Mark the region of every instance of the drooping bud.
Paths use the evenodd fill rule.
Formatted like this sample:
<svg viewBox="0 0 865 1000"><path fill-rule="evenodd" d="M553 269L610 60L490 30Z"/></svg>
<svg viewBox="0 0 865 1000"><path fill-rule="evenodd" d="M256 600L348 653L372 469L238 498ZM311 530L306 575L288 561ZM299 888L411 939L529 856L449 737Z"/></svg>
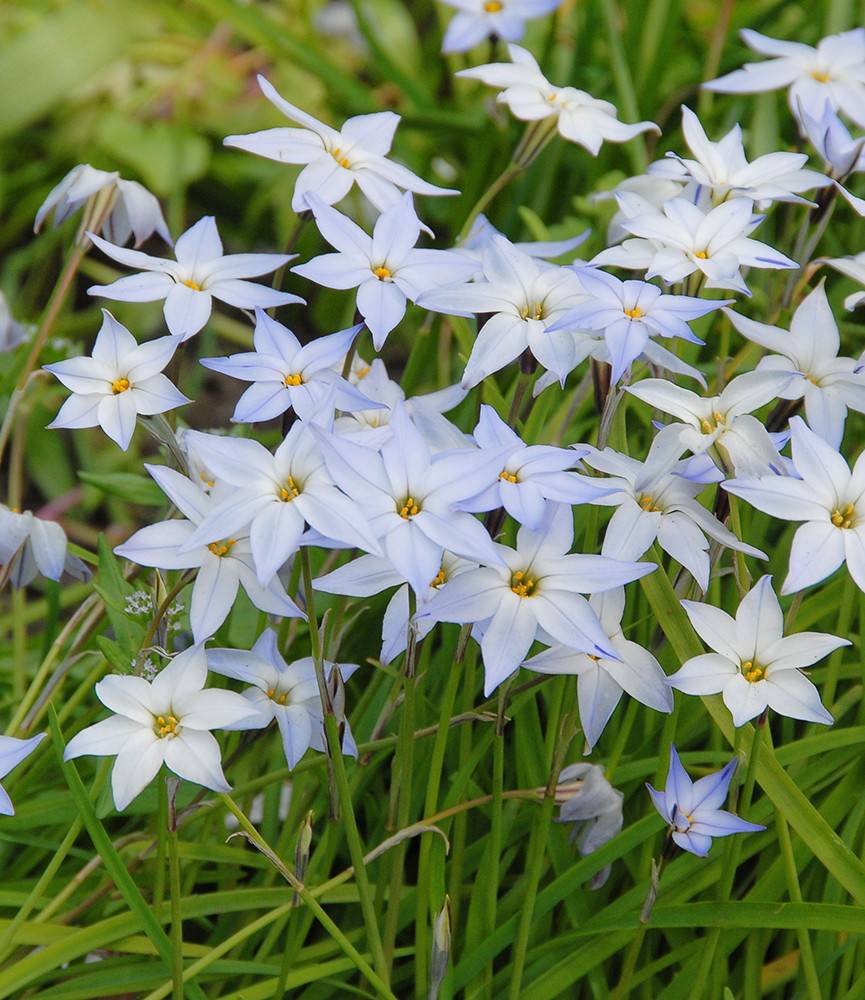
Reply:
<svg viewBox="0 0 865 1000"><path fill-rule="evenodd" d="M449 960L451 943L451 922L449 898L446 894L443 906L433 923L433 936L431 950L430 975L429 990L428 994L429 1000L436 1000L441 985L447 972Z"/></svg>

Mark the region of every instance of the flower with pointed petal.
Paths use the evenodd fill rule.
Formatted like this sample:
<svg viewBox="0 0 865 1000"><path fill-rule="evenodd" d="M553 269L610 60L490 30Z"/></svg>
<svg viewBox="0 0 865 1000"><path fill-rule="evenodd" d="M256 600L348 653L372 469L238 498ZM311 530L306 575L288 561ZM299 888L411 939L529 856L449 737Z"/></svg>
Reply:
<svg viewBox="0 0 865 1000"><path fill-rule="evenodd" d="M865 375L861 370L861 363L851 358L837 356L841 341L822 281L799 305L792 318L789 332L747 318L730 310L724 310L736 329L748 339L774 352L760 361L757 371L784 371L803 376L792 380L777 395L784 399L803 399L807 419L811 429L837 448L841 445L848 408L865 413Z"/></svg>
<svg viewBox="0 0 865 1000"><path fill-rule="evenodd" d="M560 329L585 329L602 332L608 349L612 370L611 379L615 385L634 361L644 353L652 337L679 338L698 344L703 343L691 330L687 323L732 302L732 300L708 300L682 295L665 294L654 284L637 280L623 281L599 269L583 267L575 271L588 298L568 311L550 328L552 333Z"/></svg>
<svg viewBox="0 0 865 1000"><path fill-rule="evenodd" d="M857 255L838 258L826 259L825 263L846 277L850 278L860 284L865 286L865 250ZM852 293L845 298L844 305L847 310L853 310L865 301L865 290Z"/></svg>
<svg viewBox="0 0 865 1000"><path fill-rule="evenodd" d="M418 303L429 310L457 315L492 313L478 333L461 382L466 389L472 387L520 356L527 349L562 382L575 365L576 346L571 335L563 331L552 333L550 329L560 317L585 297L576 275L570 268L539 265L537 261L517 249L504 237L495 235L483 249L484 280L428 292Z"/></svg>
<svg viewBox="0 0 865 1000"><path fill-rule="evenodd" d="M410 194L404 194L401 199L382 213L376 222L371 237L351 220L312 195L309 199L317 224L323 236L337 252L321 255L291 269L296 273L326 287L341 289L357 288L356 306L372 335L375 349L380 350L389 334L403 318L407 301L417 302L419 297L430 289L449 285L469 278L475 269L472 261L451 251L415 248L422 227L414 209Z"/></svg>
<svg viewBox="0 0 865 1000"><path fill-rule="evenodd" d="M499 563L496 548L480 521L458 508L460 502L486 488L496 479L504 461L503 452L461 448L432 455L429 447L400 404L392 412L390 424L392 435L381 447L380 453L315 427L329 472L338 486L351 498L368 521L387 558L418 594L424 593L441 568L444 549L476 562Z"/></svg>
<svg viewBox="0 0 865 1000"><path fill-rule="evenodd" d="M372 408L344 412L334 418L333 431L341 437L372 448L378 448L391 437L390 419L395 407L403 405L406 413L422 435L433 452L464 447L471 444L471 436L462 432L442 415L466 399L467 391L459 383L435 391L407 398L400 384L389 377L383 361L377 357L369 363L355 354L348 380L376 405Z"/></svg>
<svg viewBox="0 0 865 1000"><path fill-rule="evenodd" d="M103 310L103 322L94 344L90 357L78 357L43 366L73 393L65 402L49 428L84 428L98 426L125 451L128 447L139 415L152 415L165 412L191 401L161 373L171 360L179 344L176 338L167 336L139 345L128 329L118 322L107 310Z"/></svg>
<svg viewBox="0 0 865 1000"><path fill-rule="evenodd" d="M670 827L672 839L679 847L700 857L707 857L713 839L741 832L758 832L764 830L764 826L748 822L721 808L727 798L729 785L738 764L738 757L734 757L722 770L693 782L682 766L674 745L670 746L670 765L665 790L657 791L650 784L646 785L655 808Z"/></svg>
<svg viewBox="0 0 865 1000"><path fill-rule="evenodd" d="M141 252L117 246L93 234L88 234L97 247L114 260L141 272L120 278L108 285L89 287L88 294L118 301L146 302L164 300L164 320L171 334L185 341L201 330L210 318L213 298L241 309L266 308L292 303L304 303L303 298L246 279L270 273L293 259L292 255L254 254L225 255L214 218L206 215L179 237L174 248L176 260L153 257Z"/></svg>
<svg viewBox="0 0 865 1000"><path fill-rule="evenodd" d="M587 754L593 749L624 693L655 710L669 714L673 708L673 700L666 677L658 661L648 650L626 639L622 631L621 620L625 607L625 590L621 587L590 596L589 603L608 637L607 646L616 654L616 658L576 650L563 645L553 646L523 662L525 668L545 675L575 675L581 723L587 745Z"/></svg>
<svg viewBox="0 0 865 1000"><path fill-rule="evenodd" d="M525 21L545 16L560 6L563 0L442 0L458 11L448 24L442 47L444 53L464 52L473 48L486 38L500 38L510 42L521 40L525 29Z"/></svg>
<svg viewBox="0 0 865 1000"><path fill-rule="evenodd" d="M779 395L796 376L788 372L763 370L750 372L734 377L719 396L705 397L661 379L643 379L626 390L644 402L681 420L681 443L696 455L708 451L724 472L728 466L736 470L736 474L755 474L773 469L781 471L783 464L776 447L764 426L752 413Z"/></svg>
<svg viewBox="0 0 865 1000"><path fill-rule="evenodd" d="M219 501L219 490L209 494L172 468L145 465L146 470L184 517L160 522L142 528L114 550L116 554L140 565L166 569L198 569L190 603L190 621L195 641L201 643L216 632L230 612L240 585L258 610L286 617L304 617L303 613L288 595L276 575L264 587L258 583L248 537L223 535L221 540L188 548L189 539Z"/></svg>
<svg viewBox="0 0 865 1000"><path fill-rule="evenodd" d="M671 686L687 694L706 695L721 693L737 727L762 714L768 708L787 717L815 723L832 724L832 716L822 705L818 691L802 671L837 649L851 644L848 640L822 633L806 632L783 636L783 614L773 589L771 576L764 575L742 600L734 618L716 606L690 601L681 602L696 632L714 652L690 658L668 679Z"/></svg>
<svg viewBox="0 0 865 1000"><path fill-rule="evenodd" d="M381 551L369 523L356 505L337 488L328 473L317 441L310 424L295 422L274 454L255 440L190 432L190 436L209 468L213 469L220 482L232 487L222 499L218 499L180 550L185 551L216 542L224 537L248 533L259 584L266 587L277 572L298 549L306 524L312 526L320 535L340 543L377 553Z"/></svg>
<svg viewBox="0 0 865 1000"><path fill-rule="evenodd" d="M860 454L852 471L838 451L807 427L800 417L790 419L792 446L792 463L798 478L780 475L742 476L722 483L725 490L745 500L755 508L782 520L803 522L794 535L790 553L789 571L781 590L782 594L794 593L821 581L832 574L846 561L848 570L857 586L865 592L865 453Z"/></svg>
<svg viewBox="0 0 865 1000"><path fill-rule="evenodd" d="M484 248L495 236L504 237L503 233L496 229L484 214L480 213L475 219L467 236L453 248L454 252L472 257L478 266L478 278L483 278L482 261ZM577 236L562 240L518 242L512 244L518 251L541 261L556 259L574 250L587 240L591 231L586 230Z"/></svg>
<svg viewBox="0 0 865 1000"><path fill-rule="evenodd" d="M643 577L657 568L653 563L629 562L596 555L568 554L573 543L573 517L570 505L556 504L549 509L539 530L533 532L524 526L518 532L516 549L496 544L497 561L460 575L430 601L426 611L435 621L485 623L481 645L485 676L484 690L486 698L520 666L539 634L578 651L619 659L597 615L582 594L602 593Z"/></svg>
<svg viewBox="0 0 865 1000"><path fill-rule="evenodd" d="M120 812L145 789L163 765L181 778L218 792L231 790L222 770L220 748L211 730L228 728L257 714L250 702L239 694L225 690L204 688L207 677L207 662L203 645L196 645L179 654L150 682L139 676L110 674L96 684L95 691L101 702L115 714L79 732L66 746L64 761L86 756L116 756L112 774L112 789L115 806Z"/></svg>
<svg viewBox="0 0 865 1000"><path fill-rule="evenodd" d="M741 267L780 269L798 267L795 262L771 247L748 237L762 218L753 216L753 202L748 198L736 197L706 211L681 196L666 202L661 210L651 210L622 219L619 224L635 238L601 252L592 259L591 264L646 270L646 278L660 276L667 285L681 281L697 271L701 272L707 289L728 289L751 295L740 272ZM628 196L627 192L616 197L627 213Z"/></svg>
<svg viewBox="0 0 865 1000"><path fill-rule="evenodd" d="M800 195L805 191L828 186L832 183L824 174L804 168L808 158L806 154L779 151L763 155L748 163L744 151L741 126L737 124L717 143L709 140L697 115L686 106L682 106L682 126L686 142L695 159L687 159L669 151L666 159L650 165L649 172L653 175L696 185L699 191L708 191L714 204L718 204L732 197L744 197L753 200L759 209L764 210L773 202L789 202L811 204Z"/></svg>
<svg viewBox="0 0 865 1000"><path fill-rule="evenodd" d="M159 202L153 194L137 182L121 179L118 173L98 170L87 164L80 164L72 169L50 192L38 210L34 223L34 232L38 232L49 214L54 211L54 225L58 226L81 207L86 201L101 190L114 186L116 190L116 199L101 228L103 236L112 242L123 246L133 234L135 247L146 241L155 231L169 246L172 242Z"/></svg>
<svg viewBox="0 0 865 1000"><path fill-rule="evenodd" d="M696 499L708 483L716 482L723 476L705 455L681 462L682 443L679 429L673 424L662 429L655 437L644 462L608 449L586 449L585 460L589 465L614 477L606 483L619 488L612 494L592 502L617 508L606 528L602 554L621 559L639 559L656 540L663 550L688 570L703 591L708 588L710 572L709 543L706 536L730 548L753 557L767 559L766 553L741 541Z"/></svg>
<svg viewBox="0 0 865 1000"><path fill-rule="evenodd" d="M295 184L292 207L296 213L312 208L311 195L332 206L348 194L355 182L373 206L381 212L398 202L401 190L432 196L457 195L458 191L438 187L424 180L405 167L387 158L401 116L389 111L362 115L347 119L340 130L328 126L284 99L264 77L259 74L258 83L266 99L300 128L275 128L246 135L231 135L224 140L224 145L244 150L266 158L289 164L305 165Z"/></svg>
<svg viewBox="0 0 865 1000"><path fill-rule="evenodd" d="M865 216L865 199L855 196L842 183L853 174L865 172L865 136L853 138L845 124L841 120L829 101L824 104L821 116L816 118L800 107L799 115L801 127L815 149L824 161L829 180L860 216Z"/></svg>
<svg viewBox="0 0 865 1000"><path fill-rule="evenodd" d="M475 441L482 451L492 449L505 455L502 468L494 483L482 492L459 503L460 508L474 513L490 511L502 507L518 522L534 530L539 528L551 503L578 504L594 501L612 491L599 481L572 471L584 453L579 449L537 445L528 446L498 415L489 404L482 404L478 423L474 432Z"/></svg>
<svg viewBox="0 0 865 1000"><path fill-rule="evenodd" d="M90 575L89 569L79 558L68 552L66 534L59 523L36 516L30 511L16 511L0 503L0 563L14 588L28 586L38 574L52 580L59 581L64 573L76 579L87 580Z"/></svg>
<svg viewBox="0 0 865 1000"><path fill-rule="evenodd" d="M28 739L20 739L8 736L0 736L0 779L4 778L16 767L32 754L45 737L47 733L41 733ZM0 785L0 815L13 816L15 812L13 804L7 792Z"/></svg>
<svg viewBox="0 0 865 1000"><path fill-rule="evenodd" d="M499 90L497 101L507 105L516 118L526 121L537 121L553 119L558 132L564 139L579 144L593 155L597 155L604 141L624 142L646 131L661 132L657 125L648 121L628 125L618 120L616 108L610 102L596 99L586 92L569 86L557 87L546 79L530 51L512 44L507 47L512 63L494 63L459 71L456 76L480 81Z"/></svg>
<svg viewBox="0 0 865 1000"><path fill-rule="evenodd" d="M274 719L278 725L288 768L293 770L308 749L325 752L322 705L312 657L306 657L288 664L279 651L276 634L272 629L265 629L249 651L224 648L207 649L207 665L210 671L253 685L242 693L254 716L222 728L231 729L266 728ZM358 668L357 664L324 661L325 677L329 678L335 668L339 669L342 679L347 680ZM352 756L357 756L357 748L347 720L343 737L343 752Z"/></svg>
<svg viewBox="0 0 865 1000"><path fill-rule="evenodd" d="M368 597L394 587L398 588L389 601L382 620L382 646L379 659L387 665L406 649L410 610L408 586L404 577L385 556L363 555L312 581L314 588L326 593L357 597ZM477 568L477 564L444 551L439 571L424 590L417 594L416 611L412 625L419 642L434 628L435 621L425 614L426 604L453 579L466 572Z"/></svg>
<svg viewBox="0 0 865 1000"><path fill-rule="evenodd" d="M796 116L801 108L812 115L819 115L827 100L834 109L844 112L858 125L865 127L865 29L858 28L822 38L815 48L802 43L774 39L749 29L742 30L740 34L747 47L771 59L761 63L749 63L740 69L702 85L705 89L722 93L759 93L787 87L790 110Z"/></svg>
<svg viewBox="0 0 865 1000"><path fill-rule="evenodd" d="M342 360L362 326L358 325L331 335L318 338L303 346L292 331L267 315L261 308L257 308L254 335L254 351L232 355L226 358L202 358L201 364L211 370L252 383L239 399L232 417L234 422L258 422L272 419L292 408L303 421L311 418L332 390L337 407L342 410L374 409L381 405L366 397L334 370L334 365Z"/></svg>

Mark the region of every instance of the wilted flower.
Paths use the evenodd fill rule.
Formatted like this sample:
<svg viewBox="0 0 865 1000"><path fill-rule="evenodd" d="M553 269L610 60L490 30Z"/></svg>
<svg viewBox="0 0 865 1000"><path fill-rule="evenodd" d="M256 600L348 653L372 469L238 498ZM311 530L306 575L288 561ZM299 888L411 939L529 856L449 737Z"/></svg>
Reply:
<svg viewBox="0 0 865 1000"><path fill-rule="evenodd" d="M112 789L115 806L120 812L143 791L164 764L179 777L218 792L231 790L222 770L220 748L211 730L232 726L257 713L248 700L237 693L216 689L203 689L208 674L204 646L197 645L179 654L150 682L133 675L108 675L96 684L95 691L101 702L115 714L81 731L68 743L64 755L66 761L85 755L117 757L112 772Z"/></svg>
<svg viewBox="0 0 865 1000"><path fill-rule="evenodd" d="M16 587L28 586L38 574L57 582L65 572L78 580L87 580L91 572L81 560L67 551L67 539L62 527L56 522L38 517L30 511L17 511L0 504L0 563L11 584Z"/></svg>
<svg viewBox="0 0 865 1000"><path fill-rule="evenodd" d="M242 309L266 308L292 303L304 303L301 297L244 279L272 272L292 259L292 255L262 254L225 255L214 218L208 216L201 219L178 238L175 248L176 261L162 259L115 245L90 234L93 241L108 257L142 272L120 278L106 286L90 286L88 294L120 301L146 302L164 300L164 319L171 334L185 340L200 332L210 317L213 298Z"/></svg>
<svg viewBox="0 0 865 1000"><path fill-rule="evenodd" d="M0 353L4 353L12 350L25 340L27 333L27 329L25 325L16 321L12 315L8 302L4 294L0 291Z"/></svg>
<svg viewBox="0 0 865 1000"><path fill-rule="evenodd" d="M620 832L623 825L623 793L611 785L605 776L603 767L587 763L576 763L566 767L560 772L556 790L556 798L562 802L557 822L571 824L571 839L584 858L600 848ZM589 883L590 889L600 889L606 882L610 873L609 864L596 874Z"/></svg>
<svg viewBox="0 0 865 1000"><path fill-rule="evenodd" d="M734 757L722 770L693 782L682 766L674 745L670 746L670 765L665 790L657 791L650 784L646 786L656 809L670 826L672 840L681 848L700 857L707 856L713 838L725 836L740 832L758 832L764 830L764 826L750 823L721 808L727 797L729 786L738 764L738 757Z"/></svg>
<svg viewBox="0 0 865 1000"><path fill-rule="evenodd" d="M43 366L72 392L49 427L55 428L82 428L98 426L125 451L129 446L139 414L147 416L165 412L190 401L161 373L171 360L179 344L178 338L167 336L141 344L107 310L103 310L103 322L92 349L91 357L78 357Z"/></svg>
<svg viewBox="0 0 865 1000"><path fill-rule="evenodd" d="M144 243L155 231L169 246L172 242L158 199L139 183L122 179L118 173L98 170L87 164L81 164L72 169L49 193L37 213L33 232L38 232L47 216L54 210L54 225L58 226L81 207L87 200L100 191L113 186L116 190L116 199L101 228L102 235L113 243L124 245L134 235L134 246Z"/></svg>
<svg viewBox="0 0 865 1000"><path fill-rule="evenodd" d="M301 128L276 128L247 135L228 136L223 142L227 146L242 149L279 162L304 165L295 185L292 206L297 213L312 208L308 195L315 195L329 206L341 200L355 183L377 209L381 212L398 201L401 189L424 195L457 195L459 191L440 188L423 180L405 167L386 158L401 116L389 111L357 116L346 120L340 131L332 128L285 100L263 76L258 75L258 83L266 99Z"/></svg>

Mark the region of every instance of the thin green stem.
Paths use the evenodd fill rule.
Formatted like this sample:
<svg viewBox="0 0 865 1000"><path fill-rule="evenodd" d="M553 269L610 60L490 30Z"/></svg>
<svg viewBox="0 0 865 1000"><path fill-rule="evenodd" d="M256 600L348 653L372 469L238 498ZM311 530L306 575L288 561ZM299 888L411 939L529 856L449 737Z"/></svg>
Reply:
<svg viewBox="0 0 865 1000"><path fill-rule="evenodd" d="M181 888L180 867L178 851L178 836L173 803L167 802L165 811L168 821L165 829L167 854L169 866L169 886L171 921L170 939L171 943L173 995L174 1000L184 1000L183 972L183 932L181 902ZM166 781L161 783L161 795L167 799L169 794Z"/></svg>
<svg viewBox="0 0 865 1000"><path fill-rule="evenodd" d="M364 860L364 851L354 813L350 786L345 767L338 725L326 684L320 634L315 613L309 547L302 547L300 555L312 654L319 691L323 706L325 735L328 755L341 811L341 816L352 865L369 946L377 975L387 987L389 974L375 912L373 897Z"/></svg>

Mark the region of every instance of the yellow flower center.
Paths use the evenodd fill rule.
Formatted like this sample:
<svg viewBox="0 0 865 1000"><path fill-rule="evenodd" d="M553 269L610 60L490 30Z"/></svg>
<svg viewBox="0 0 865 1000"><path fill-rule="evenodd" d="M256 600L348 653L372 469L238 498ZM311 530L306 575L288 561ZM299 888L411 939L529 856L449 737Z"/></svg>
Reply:
<svg viewBox="0 0 865 1000"><path fill-rule="evenodd" d="M624 314L632 319L638 319L645 315L642 309L637 306L624 309Z"/></svg>
<svg viewBox="0 0 865 1000"><path fill-rule="evenodd" d="M418 502L412 497L408 495L398 512L400 517L407 520L418 514L421 508Z"/></svg>
<svg viewBox="0 0 865 1000"><path fill-rule="evenodd" d="M379 280L384 281L392 278L392 273L390 269L383 264L372 269L372 272Z"/></svg>
<svg viewBox="0 0 865 1000"><path fill-rule="evenodd" d="M831 521L834 526L844 529L848 529L852 527L854 522L855 508L852 503L848 503L843 509L836 507L831 516Z"/></svg>
<svg viewBox="0 0 865 1000"><path fill-rule="evenodd" d="M349 168L349 159L343 155L339 147L332 149L331 154L335 161L343 168Z"/></svg>
<svg viewBox="0 0 865 1000"><path fill-rule="evenodd" d="M361 380L367 377L371 370L371 366L366 365L358 369L355 373L355 377L359 380Z"/></svg>
<svg viewBox="0 0 865 1000"><path fill-rule="evenodd" d="M286 374L283 381L286 387L295 387L303 384L303 379L300 373Z"/></svg>
<svg viewBox="0 0 865 1000"><path fill-rule="evenodd" d="M701 420L701 429L704 434L709 434L718 429L719 426L726 424L726 417L721 413L717 411L714 411L711 420L707 418Z"/></svg>
<svg viewBox="0 0 865 1000"><path fill-rule="evenodd" d="M435 578L430 582L429 586L435 589L437 589L446 582L446 575L443 566L438 572Z"/></svg>
<svg viewBox="0 0 865 1000"><path fill-rule="evenodd" d="M496 13L502 11L504 4L499 0L487 0L484 4L484 11L488 13Z"/></svg>
<svg viewBox="0 0 865 1000"><path fill-rule="evenodd" d="M709 255L705 250L701 250L695 252L694 256L698 258L703 260L708 259Z"/></svg>
<svg viewBox="0 0 865 1000"><path fill-rule="evenodd" d="M543 301L542 302L530 303L523 307L519 312L520 317L524 320L532 319L537 320L543 320L546 315Z"/></svg>
<svg viewBox="0 0 865 1000"><path fill-rule="evenodd" d="M191 279L184 279L181 283L187 287L195 291L201 291L203 287L195 281Z"/></svg>
<svg viewBox="0 0 865 1000"><path fill-rule="evenodd" d="M288 692L277 692L276 689L269 689L266 693L268 698L280 705L286 705L289 699L289 695Z"/></svg>
<svg viewBox="0 0 865 1000"><path fill-rule="evenodd" d="M651 512L662 512L662 508L656 505L655 500L652 496L641 494L637 498L637 502L644 511Z"/></svg>
<svg viewBox="0 0 865 1000"><path fill-rule="evenodd" d="M752 683L765 679L766 669L750 660L741 664L741 668L742 674L747 681Z"/></svg>
<svg viewBox="0 0 865 1000"><path fill-rule="evenodd" d="M519 481L517 474L506 471L508 470L504 470L499 474L499 479L516 485Z"/></svg>
<svg viewBox="0 0 865 1000"><path fill-rule="evenodd" d="M512 574L511 581L511 589L513 593L522 598L534 596L536 585L536 581L532 578L524 571L518 571Z"/></svg>
<svg viewBox="0 0 865 1000"><path fill-rule="evenodd" d="M200 479L208 489L213 488L215 484L215 480L208 477L207 473L203 472L198 473Z"/></svg>
<svg viewBox="0 0 865 1000"><path fill-rule="evenodd" d="M299 495L300 491L292 477L289 476L284 486L280 488L279 495L280 500L284 502L291 502Z"/></svg>
<svg viewBox="0 0 865 1000"><path fill-rule="evenodd" d="M211 543L207 546L211 553L221 558L228 554L236 543L236 539L230 538L223 541Z"/></svg>
<svg viewBox="0 0 865 1000"><path fill-rule="evenodd" d="M130 387L130 383L128 379L124 377L125 378L119 378L113 381L111 386L113 394L117 395L129 389Z"/></svg>
<svg viewBox="0 0 865 1000"><path fill-rule="evenodd" d="M162 715L155 718L154 731L159 738L173 738L177 736L177 731L180 721L172 714Z"/></svg>
<svg viewBox="0 0 865 1000"><path fill-rule="evenodd" d="M813 71L811 74L812 79L818 82L823 83L828 83L831 79L830 75L826 72L822 71Z"/></svg>

